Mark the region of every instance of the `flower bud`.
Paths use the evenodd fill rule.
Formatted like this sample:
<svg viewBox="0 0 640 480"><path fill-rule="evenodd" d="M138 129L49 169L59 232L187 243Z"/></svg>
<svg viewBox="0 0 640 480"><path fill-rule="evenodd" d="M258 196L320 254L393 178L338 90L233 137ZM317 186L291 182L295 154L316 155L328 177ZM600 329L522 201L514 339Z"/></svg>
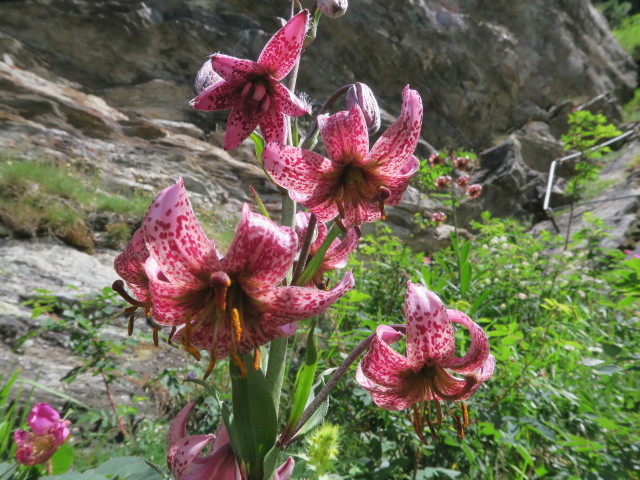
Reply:
<svg viewBox="0 0 640 480"><path fill-rule="evenodd" d="M364 115L369 135L375 134L379 129L381 124L379 107L376 99L371 89L364 83L357 82L350 87L346 95L347 108L350 109L355 105L359 106Z"/></svg>
<svg viewBox="0 0 640 480"><path fill-rule="evenodd" d="M212 67L211 61L209 58L202 66L198 72L196 76L195 83L195 89L197 93L199 93L211 85L223 79L222 77L215 72Z"/></svg>
<svg viewBox="0 0 640 480"><path fill-rule="evenodd" d="M348 0L317 0L317 8L326 16L330 18L336 18L340 17L345 14L348 7Z"/></svg>

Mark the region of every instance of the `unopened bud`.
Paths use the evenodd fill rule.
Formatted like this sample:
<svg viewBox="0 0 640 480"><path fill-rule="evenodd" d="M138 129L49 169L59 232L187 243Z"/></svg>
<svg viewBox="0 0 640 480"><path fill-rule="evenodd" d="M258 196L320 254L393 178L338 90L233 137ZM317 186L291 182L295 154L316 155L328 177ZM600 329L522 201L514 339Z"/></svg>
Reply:
<svg viewBox="0 0 640 480"><path fill-rule="evenodd" d="M345 14L348 7L348 0L317 0L317 8L326 16L330 18L336 18L340 17Z"/></svg>
<svg viewBox="0 0 640 480"><path fill-rule="evenodd" d="M350 87L346 95L347 108L351 109L354 105L358 105L363 113L365 118L369 135L375 134L380 129L380 113L377 101L371 89L366 84L359 82L357 82Z"/></svg>
<svg viewBox="0 0 640 480"><path fill-rule="evenodd" d="M199 93L211 85L220 81L223 78L215 72L212 67L211 61L209 58L202 66L198 72L196 76L195 83L195 89L197 93Z"/></svg>

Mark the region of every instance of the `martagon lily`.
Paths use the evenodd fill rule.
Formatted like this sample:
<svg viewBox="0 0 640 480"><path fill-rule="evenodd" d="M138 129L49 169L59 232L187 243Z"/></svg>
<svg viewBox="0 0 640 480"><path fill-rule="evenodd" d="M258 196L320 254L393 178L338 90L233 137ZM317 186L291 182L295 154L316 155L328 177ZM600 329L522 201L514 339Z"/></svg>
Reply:
<svg viewBox="0 0 640 480"><path fill-rule="evenodd" d="M384 325L378 326L369 350L358 366L355 378L361 386L370 393L373 400L380 407L389 410L401 410L412 407L412 424L421 441L427 443L423 431L426 422L433 439L437 439L434 423L442 424L442 402L455 421L458 433L463 438L465 429L468 425L468 412L464 400L472 396L484 381L492 376L496 360L489 352L488 339L482 328L460 311L446 308L438 297L424 286L409 281L405 300L404 313L406 320L406 356L399 353L389 345L403 338L403 333L394 328ZM456 357L453 323L459 323L466 327L471 335L471 345L464 357ZM460 402L462 416L454 414L446 402ZM436 419L432 418L431 403L435 408ZM450 371L465 377L453 375Z"/></svg>
<svg viewBox="0 0 640 480"><path fill-rule="evenodd" d="M222 256L200 226L191 207L182 179L160 192L143 219L141 230L149 257L144 263L151 305L150 312L154 321L159 325L174 327L172 339L180 341L191 354L199 358L199 349L210 352L209 374L217 359L230 356L242 373L245 368L240 355L254 351L254 367L258 367L260 351L258 347L276 338L292 334L298 321L312 317L325 310L354 285L353 274L349 271L332 290L322 291L315 288L291 286L278 286L292 266L297 252L297 237L292 228L279 226L261 215L251 212L248 206L244 205L240 222L226 256ZM118 270L120 274L138 268L139 256L125 254ZM123 264L128 258L134 263L128 268Z"/></svg>
<svg viewBox="0 0 640 480"><path fill-rule="evenodd" d="M268 143L263 152L264 167L279 185L289 190L291 198L303 205L318 217L319 222L326 222L340 215L344 228L385 218L385 205L397 205L419 165L417 158L413 156L421 130L422 122L422 102L418 93L407 86L403 92L402 112L398 118L378 140L370 151L366 120L358 104L354 105L347 111L342 111L330 116L322 115L318 117L319 128L329 159L314 152L276 142Z"/></svg>
<svg viewBox="0 0 640 480"><path fill-rule="evenodd" d="M193 435L188 436L185 431L188 418L194 406L194 402L189 402L178 414L169 428L168 439L167 465L176 480L242 480L246 478L236 460L227 430L223 424L220 425L215 434ZM293 472L294 462L292 456L276 469L273 480L288 480ZM207 454L202 453L206 446L210 446Z"/></svg>
<svg viewBox="0 0 640 480"><path fill-rule="evenodd" d="M285 87L280 82L292 69L299 59L308 22L309 11L303 10L292 18L289 22L274 35L261 52L257 62L214 53L211 57L211 69L223 79L206 87L190 103L191 107L200 110L211 111L231 109L222 146L227 150L235 149L258 125L266 141L285 142L287 132L285 119L285 115L296 117L310 113L310 106Z"/></svg>

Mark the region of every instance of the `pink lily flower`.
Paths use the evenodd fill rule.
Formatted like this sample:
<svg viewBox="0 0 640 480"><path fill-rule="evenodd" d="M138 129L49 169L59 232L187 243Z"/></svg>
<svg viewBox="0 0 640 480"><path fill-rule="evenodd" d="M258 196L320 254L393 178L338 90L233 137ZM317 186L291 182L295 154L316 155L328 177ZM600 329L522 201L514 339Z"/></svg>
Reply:
<svg viewBox="0 0 640 480"><path fill-rule="evenodd" d="M150 301L149 282L144 266L145 262L149 259L149 253L144 242L144 236L142 230L138 229L134 234L131 241L127 245L124 251L115 258L114 263L114 268L117 274L125 281L128 288L132 290L138 302L133 299L128 299L131 304L144 307Z"/></svg>
<svg viewBox="0 0 640 480"><path fill-rule="evenodd" d="M329 247L324 257L322 264L314 276L312 283L318 285L323 283L323 274L331 270L343 268L347 265L348 258L351 253L356 247L358 243L360 235L355 228L350 228L345 235L343 239L336 238ZM311 214L304 212L297 212L296 217L295 231L298 237L298 242L301 246L306 236ZM308 261L316 254L328 235L328 230L325 224L319 223L317 226L317 236L310 246L308 256Z"/></svg>
<svg viewBox="0 0 640 480"><path fill-rule="evenodd" d="M228 433L223 423L218 428L215 434L197 435L186 436L186 424L189 416L194 406L194 402L189 402L178 414L169 428L167 463L169 469L177 480L244 480L246 476L239 466L234 454ZM273 480L288 480L293 472L294 461L291 457L276 469ZM208 453L203 456L202 451L210 444Z"/></svg>
<svg viewBox="0 0 640 480"><path fill-rule="evenodd" d="M412 423L417 434L423 442L427 443L423 433L424 422L428 425L433 439L438 440L433 425L442 423L442 410L439 402L461 401L462 418L452 413L460 437L464 438L464 430L468 425L468 413L464 400L472 396L484 381L492 376L495 365L495 358L489 354L489 344L484 330L463 313L452 309L446 309L438 297L424 286L409 281L404 308L406 323L406 352L404 356L389 346L404 336L399 331L386 325L379 325L369 350L357 367L356 379L361 386L370 393L373 400L380 407L389 410L401 410L412 407L413 411ZM455 357L455 341L452 323L460 323L468 329L471 335L471 344L468 352L462 357ZM436 420L431 419L431 403L435 406ZM463 378L453 375L450 371L464 376Z"/></svg>
<svg viewBox="0 0 640 480"><path fill-rule="evenodd" d="M30 426L31 432L20 430L14 431L14 440L17 444L16 455L16 460L20 463L29 466L43 463L49 460L58 449L70 435L70 421L66 420L61 420L58 412L49 405L45 403L41 403L34 406L31 412L27 417L27 422Z"/></svg>
<svg viewBox="0 0 640 480"><path fill-rule="evenodd" d="M264 166L278 184L289 190L290 196L315 214L320 222L326 222L340 215L346 228L385 217L384 205L397 205L419 165L418 159L413 156L422 127L422 102L418 93L407 86L403 92L402 112L396 121L378 140L370 151L366 120L360 107L356 104L347 111L342 111L330 116L322 115L318 117L319 127L329 158L313 152L273 142L267 144L263 152Z"/></svg>
<svg viewBox="0 0 640 480"><path fill-rule="evenodd" d="M209 372L216 360L229 355L243 372L244 364L238 355L254 351L256 369L259 364L259 346L295 331L295 323L321 313L353 286L354 280L351 271L330 291L322 291L312 288L279 285L293 264L297 251L296 233L291 228L279 226L261 215L253 213L244 205L240 222L226 257L217 251L213 241L207 238L194 215L181 178L176 184L160 192L143 220L142 228L147 248L153 261L145 262L152 305L152 314L156 324L178 328L171 338L181 341L188 351L199 359L198 349L210 351Z"/></svg>
<svg viewBox="0 0 640 480"><path fill-rule="evenodd" d="M285 87L280 82L293 68L300 56L307 27L309 14L307 10L302 10L274 35L261 52L257 62L214 53L211 57L211 67L222 79L203 89L190 103L191 107L200 110L210 111L231 109L223 144L224 149L231 150L237 147L258 125L266 141L285 142L287 130L285 120L285 115L296 117L310 113L310 106Z"/></svg>

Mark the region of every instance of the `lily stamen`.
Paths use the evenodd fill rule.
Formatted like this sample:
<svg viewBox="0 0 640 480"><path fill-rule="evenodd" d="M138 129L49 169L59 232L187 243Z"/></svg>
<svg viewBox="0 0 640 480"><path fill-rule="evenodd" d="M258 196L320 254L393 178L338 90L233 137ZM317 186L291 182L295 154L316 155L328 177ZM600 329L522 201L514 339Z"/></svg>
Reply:
<svg viewBox="0 0 640 480"><path fill-rule="evenodd" d="M261 358L261 353L260 348L256 348L255 350L254 348L254 361L253 366L254 370L258 370L260 368Z"/></svg>
<svg viewBox="0 0 640 480"><path fill-rule="evenodd" d="M239 378L245 378L247 374L246 366L237 351L231 349L230 356L234 364L240 371Z"/></svg>

